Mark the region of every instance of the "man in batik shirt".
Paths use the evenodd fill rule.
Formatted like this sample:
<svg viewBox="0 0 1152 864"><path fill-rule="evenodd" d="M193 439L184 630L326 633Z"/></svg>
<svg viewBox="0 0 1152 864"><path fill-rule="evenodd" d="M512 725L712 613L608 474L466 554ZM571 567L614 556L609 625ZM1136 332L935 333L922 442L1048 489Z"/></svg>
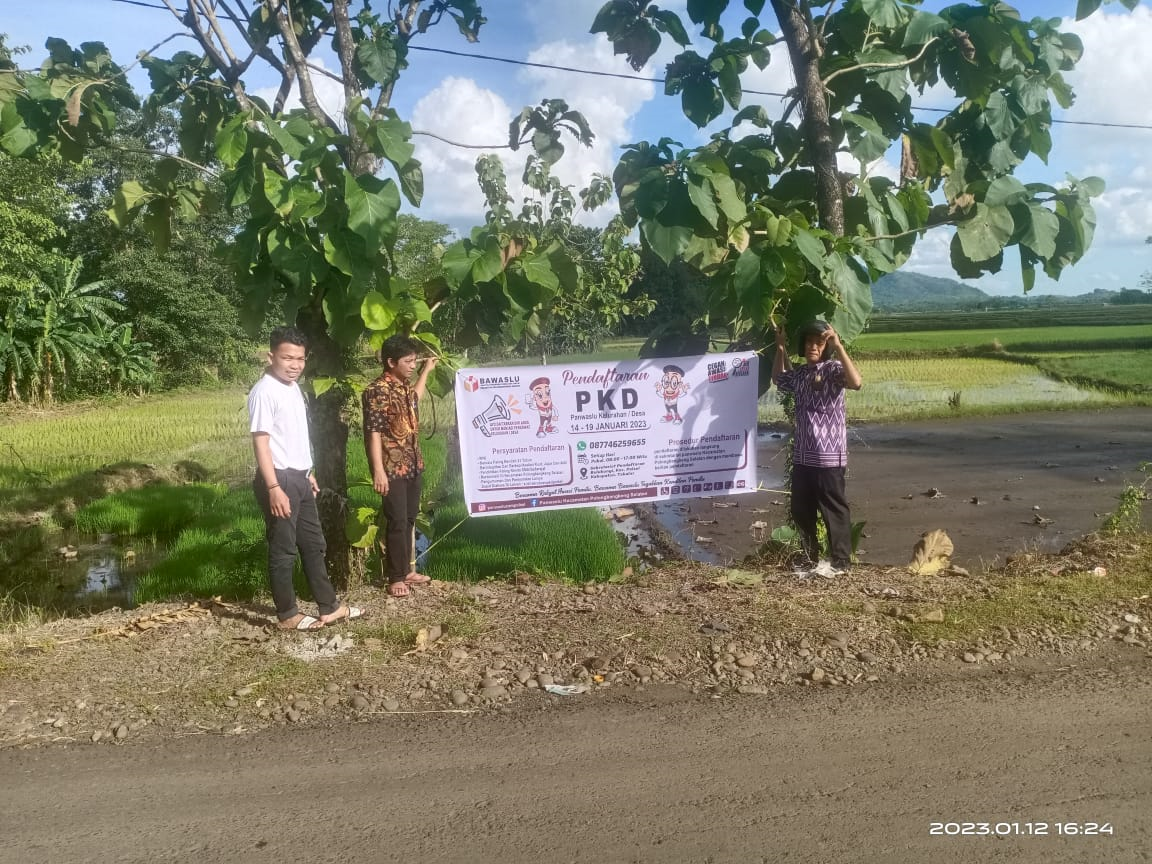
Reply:
<svg viewBox="0 0 1152 864"><path fill-rule="evenodd" d="M425 394L427 378L438 362L435 357L426 359L414 386L409 383L419 362L417 354L424 346L409 337L398 334L384 341L380 354L383 372L362 394L363 424L367 453L375 490L382 496L382 516L385 523L384 555L390 596L408 597L409 586L428 583L429 577L415 571L414 530L420 504L421 480L424 464L419 446L418 402Z"/></svg>

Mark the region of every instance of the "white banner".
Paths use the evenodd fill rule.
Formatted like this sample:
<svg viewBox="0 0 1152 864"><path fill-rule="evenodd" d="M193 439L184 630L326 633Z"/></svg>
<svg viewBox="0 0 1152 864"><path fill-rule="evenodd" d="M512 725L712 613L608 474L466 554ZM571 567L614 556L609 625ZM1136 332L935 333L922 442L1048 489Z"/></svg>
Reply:
<svg viewBox="0 0 1152 864"><path fill-rule="evenodd" d="M752 352L687 357L523 367L459 369L455 389L465 496L470 515L480 516L512 511L615 505L632 502L746 493L756 489L757 358Z"/></svg>

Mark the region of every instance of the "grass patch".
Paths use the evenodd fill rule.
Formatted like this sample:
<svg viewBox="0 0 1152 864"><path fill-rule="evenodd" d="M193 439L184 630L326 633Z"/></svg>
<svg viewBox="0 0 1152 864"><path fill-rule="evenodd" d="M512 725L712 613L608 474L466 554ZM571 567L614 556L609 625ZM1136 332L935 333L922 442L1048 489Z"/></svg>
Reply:
<svg viewBox="0 0 1152 864"><path fill-rule="evenodd" d="M155 485L114 494L91 503L78 510L75 515L75 526L79 531L90 534L109 533L131 536L168 536L192 523L197 517L216 506L227 493L223 485L191 484L181 486Z"/></svg>
<svg viewBox="0 0 1152 864"><path fill-rule="evenodd" d="M584 508L467 519L461 479L457 472L448 475L437 496L440 500L432 524L433 547L429 551L426 572L435 578L462 581L473 581L521 572L580 581L602 580L619 573L625 565L624 549L613 529L594 508Z"/></svg>
<svg viewBox="0 0 1152 864"><path fill-rule="evenodd" d="M239 389L203 391L181 391L138 399L121 399L70 405L47 411L6 411L0 434L0 488L11 489L56 482L118 462L199 462L214 476L223 478L250 474L254 464L247 432L246 392Z"/></svg>
<svg viewBox="0 0 1152 864"><path fill-rule="evenodd" d="M1037 366L1053 378L1073 383L1101 387L1114 387L1136 393L1152 394L1152 351L1115 351L1106 353L1076 353L1035 357Z"/></svg>
<svg viewBox="0 0 1152 864"><path fill-rule="evenodd" d="M219 596L231 600L248 600L267 592L267 557L264 522L250 489L236 489L222 496L191 525L181 532L170 547L164 560L137 579L133 598L140 603L188 596L201 597ZM307 596L304 580L298 577L298 593Z"/></svg>
<svg viewBox="0 0 1152 864"><path fill-rule="evenodd" d="M961 640L1003 627L1012 629L1051 627L1067 633L1085 626L1087 609L1146 594L1152 589L1152 552L1145 548L1141 554L1129 559L1112 562L1107 577L1098 577L1087 571L1070 572L1054 576L1046 572L1033 572L1007 577L995 588L992 597L946 603L944 623L896 622L896 631L911 640L931 643L946 639Z"/></svg>

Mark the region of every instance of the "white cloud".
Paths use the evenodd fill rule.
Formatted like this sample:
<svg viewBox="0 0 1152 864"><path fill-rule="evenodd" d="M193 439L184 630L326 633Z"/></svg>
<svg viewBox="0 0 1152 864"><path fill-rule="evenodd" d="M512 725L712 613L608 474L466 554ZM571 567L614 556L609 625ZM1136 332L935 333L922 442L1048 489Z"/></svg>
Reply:
<svg viewBox="0 0 1152 864"><path fill-rule="evenodd" d="M1063 116L1069 120L1152 125L1152 99L1147 98L1147 75L1146 46L1152 42L1152 8L1141 5L1130 13L1097 14L1078 22L1066 18L1063 28L1078 35L1084 42L1084 55L1074 71L1066 76L1076 92L1075 104ZM1148 196L1152 193L1152 131L1102 127L1058 126L1053 149L1067 171L1075 176L1099 175L1108 184L1105 194L1095 202L1099 220L1095 243L1100 246L1135 246L1152 234L1152 205Z"/></svg>
<svg viewBox="0 0 1152 864"><path fill-rule="evenodd" d="M632 119L646 102L655 97L656 89L652 82L577 75L547 69L527 68L519 76L529 85L534 99L557 98L565 100L570 108L583 114L595 136L594 146L587 148L567 136L564 140L566 153L553 170L562 182L581 188L597 173L610 176L616 164L620 147L633 141ZM528 60L602 71L619 71L622 60L613 56L610 44L601 39L580 41L558 41L539 46L529 54ZM593 221L602 222L611 216L610 208L603 208Z"/></svg>
<svg viewBox="0 0 1152 864"><path fill-rule="evenodd" d="M321 72L313 70L310 77L315 95L321 107L342 129L346 129L346 123L343 116L345 103L343 85L339 82ZM295 81L282 109L286 112L303 107L299 95L299 82ZM256 88L253 93L272 106L278 91L278 87ZM330 71L321 58L313 62L322 69Z"/></svg>
<svg viewBox="0 0 1152 864"><path fill-rule="evenodd" d="M513 111L499 95L478 85L472 79L449 77L419 100L413 108L411 123L414 130L428 131L460 143L491 145L506 144ZM468 221L477 223L482 220L485 205L476 180L475 161L484 152L499 152L506 163L511 187L523 168L523 156L509 166L508 151L500 150L487 151L457 147L426 136L415 136L416 156L423 164L426 195L419 214L425 217L457 222Z"/></svg>

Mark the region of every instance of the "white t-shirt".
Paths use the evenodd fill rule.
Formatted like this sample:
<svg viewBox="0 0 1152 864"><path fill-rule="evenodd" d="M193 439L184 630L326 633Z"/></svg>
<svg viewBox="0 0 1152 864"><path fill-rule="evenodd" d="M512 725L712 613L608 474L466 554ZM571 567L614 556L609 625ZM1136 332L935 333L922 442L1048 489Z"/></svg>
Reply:
<svg viewBox="0 0 1152 864"><path fill-rule="evenodd" d="M285 384L267 372L251 390L248 399L251 433L268 433L271 453L275 469L310 470L313 464L308 428L307 414L303 395L297 383Z"/></svg>

